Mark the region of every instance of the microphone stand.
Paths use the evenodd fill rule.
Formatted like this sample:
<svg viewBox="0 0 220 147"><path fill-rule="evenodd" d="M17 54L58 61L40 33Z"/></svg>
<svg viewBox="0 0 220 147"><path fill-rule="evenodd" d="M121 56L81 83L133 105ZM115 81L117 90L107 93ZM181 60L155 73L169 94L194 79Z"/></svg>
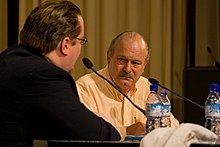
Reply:
<svg viewBox="0 0 220 147"><path fill-rule="evenodd" d="M182 96L175 92L169 89L158 83L155 84L157 84L161 87L165 89L178 96L179 97L180 97L184 100L188 102L192 103L204 109L206 108L202 106L187 98L183 96Z"/></svg>

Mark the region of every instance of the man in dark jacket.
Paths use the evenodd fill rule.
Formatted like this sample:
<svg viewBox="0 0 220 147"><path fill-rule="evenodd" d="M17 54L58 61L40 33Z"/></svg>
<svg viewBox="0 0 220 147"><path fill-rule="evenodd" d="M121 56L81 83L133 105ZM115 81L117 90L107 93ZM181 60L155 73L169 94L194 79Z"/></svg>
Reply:
<svg viewBox="0 0 220 147"><path fill-rule="evenodd" d="M33 139L46 139L96 140L120 140L119 134L113 126L102 118L87 109L80 101L74 80L69 73L73 67L79 56L81 51L81 46L87 42L84 36L84 24L80 9L70 1L48 1L41 4L32 11L26 20L23 28L20 33L20 44L11 46L0 54L0 146L5 147L9 146L24 147L33 146Z"/></svg>

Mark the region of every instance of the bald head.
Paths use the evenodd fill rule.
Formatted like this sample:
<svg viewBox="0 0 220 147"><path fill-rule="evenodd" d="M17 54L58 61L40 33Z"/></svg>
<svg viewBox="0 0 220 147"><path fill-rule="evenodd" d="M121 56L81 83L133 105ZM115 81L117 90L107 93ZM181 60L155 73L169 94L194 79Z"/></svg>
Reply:
<svg viewBox="0 0 220 147"><path fill-rule="evenodd" d="M130 39L131 40L139 40L140 43L144 46L146 46L143 48L145 48L147 53L146 62L150 61L149 60L149 50L148 45L145 41L142 35L136 32L132 31L126 31L124 32L123 32L118 35L112 40L107 52L110 57L114 55L115 50L116 46L120 44L120 43L125 41L125 42Z"/></svg>

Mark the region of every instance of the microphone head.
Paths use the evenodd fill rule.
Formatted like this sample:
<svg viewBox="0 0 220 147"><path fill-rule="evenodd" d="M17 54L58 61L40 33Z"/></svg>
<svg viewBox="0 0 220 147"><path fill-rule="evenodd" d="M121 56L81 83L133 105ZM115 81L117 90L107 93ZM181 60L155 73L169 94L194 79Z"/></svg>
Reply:
<svg viewBox="0 0 220 147"><path fill-rule="evenodd" d="M93 66L93 64L88 58L84 57L83 57L82 61L83 59L83 64L89 69L91 69Z"/></svg>
<svg viewBox="0 0 220 147"><path fill-rule="evenodd" d="M211 53L212 52L210 47L207 47L208 54L209 53Z"/></svg>
<svg viewBox="0 0 220 147"><path fill-rule="evenodd" d="M159 84L159 81L153 78L148 78L149 82L152 84Z"/></svg>

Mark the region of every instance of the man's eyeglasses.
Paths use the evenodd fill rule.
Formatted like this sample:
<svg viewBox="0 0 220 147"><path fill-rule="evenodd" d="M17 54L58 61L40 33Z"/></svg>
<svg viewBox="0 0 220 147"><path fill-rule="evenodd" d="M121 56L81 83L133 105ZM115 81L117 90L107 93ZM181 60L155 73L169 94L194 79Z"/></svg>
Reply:
<svg viewBox="0 0 220 147"><path fill-rule="evenodd" d="M84 45L89 41L85 38L80 38L76 37L76 39L80 40L80 44L83 45Z"/></svg>

